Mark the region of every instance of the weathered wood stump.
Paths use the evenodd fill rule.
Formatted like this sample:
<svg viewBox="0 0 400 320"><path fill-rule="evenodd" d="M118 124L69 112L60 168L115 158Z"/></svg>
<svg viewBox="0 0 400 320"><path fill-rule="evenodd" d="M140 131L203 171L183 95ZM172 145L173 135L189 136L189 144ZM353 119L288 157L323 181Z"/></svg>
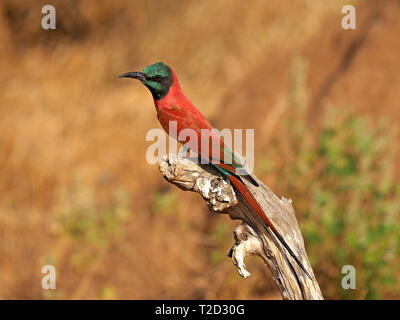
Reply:
<svg viewBox="0 0 400 320"><path fill-rule="evenodd" d="M304 243L295 215L291 201L283 197L280 199L266 186L260 180L256 179L260 186L256 187L245 179L242 179L246 184L292 250L293 250L313 279L309 279L271 231L263 227L261 220L242 198L215 168L210 165L198 164L182 154L170 154L165 156L158 166L166 180L185 190L199 193L212 211L229 214L230 218L242 220L242 223L235 228L234 233L235 243L228 253L242 278L250 275L245 266L244 257L251 255L257 255L261 257L272 273L272 277L281 293L283 299L323 299L322 295L305 250Z"/></svg>

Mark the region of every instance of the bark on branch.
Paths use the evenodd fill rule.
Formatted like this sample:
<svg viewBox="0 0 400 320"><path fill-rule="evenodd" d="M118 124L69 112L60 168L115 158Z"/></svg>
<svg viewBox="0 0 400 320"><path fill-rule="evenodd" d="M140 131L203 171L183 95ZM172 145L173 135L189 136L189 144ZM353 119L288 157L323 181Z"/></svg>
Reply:
<svg viewBox="0 0 400 320"><path fill-rule="evenodd" d="M312 279L308 278L270 230L262 227L262 222L255 212L243 201L240 194L235 192L230 183L225 180L216 169L209 165L198 164L190 159L185 157L181 154L169 154L159 163L159 168L165 179L182 189L199 193L212 211L229 214L230 218L242 220L242 223L235 228L234 233L235 243L228 253L242 278L250 275L244 263L244 257L251 255L257 255L261 257L272 273L272 277L281 293L283 299L323 299L320 289L316 280L306 253L302 236L300 232L291 201L283 197L280 199L266 186L260 180L256 179L261 187L255 187L245 179L243 179L278 230L311 275Z"/></svg>

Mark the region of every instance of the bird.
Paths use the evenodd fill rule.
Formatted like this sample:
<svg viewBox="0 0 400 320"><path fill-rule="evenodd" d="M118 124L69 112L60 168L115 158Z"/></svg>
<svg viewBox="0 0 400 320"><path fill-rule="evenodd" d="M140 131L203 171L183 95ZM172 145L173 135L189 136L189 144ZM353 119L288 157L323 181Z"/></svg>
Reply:
<svg viewBox="0 0 400 320"><path fill-rule="evenodd" d="M162 62L158 62L145 67L141 72L128 72L120 75L119 78L131 78L139 80L142 84L148 88L152 95L157 113L157 117L162 127L169 135L178 140L180 132L185 129L190 129L197 134L197 141L193 141L190 137L180 142L186 147L186 150L192 150L202 159L214 166L231 184L239 193L261 220L265 228L269 228L310 280L311 277L307 270L274 225L255 198L252 193L243 181L243 179L248 179L254 186L259 187L258 183L252 175L247 172L240 157L229 148L223 141L210 123L196 107L192 103L185 94L181 88L176 74L170 67ZM176 130L170 130L170 125L171 121L175 121L176 125ZM208 147L203 147L202 143L208 139Z"/></svg>

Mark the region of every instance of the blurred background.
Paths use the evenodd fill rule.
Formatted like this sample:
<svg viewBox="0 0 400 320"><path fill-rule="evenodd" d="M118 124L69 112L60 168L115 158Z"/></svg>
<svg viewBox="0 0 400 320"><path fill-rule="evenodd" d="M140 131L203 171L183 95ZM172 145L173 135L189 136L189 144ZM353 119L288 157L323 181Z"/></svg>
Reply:
<svg viewBox="0 0 400 320"><path fill-rule="evenodd" d="M283 1L127 1L39 1L1 0L0 8L0 299L281 299L260 258L248 258L247 263L251 276L243 281L226 255L233 243L232 230L237 224L224 215L209 212L199 195L181 191L163 180L158 168L145 162L146 131L159 127L150 93L140 83L116 78L120 73L139 70L154 62L163 61L174 69L186 94L217 128L255 128L256 174L278 195L292 199L310 258L323 294L327 299L400 299L400 175L399 164L400 78L400 1L287 0ZM341 7L346 4L356 5L357 30L344 30L341 26ZM41 269L46 264L54 265L57 271L57 290L43 290ZM50 3L56 7L56 30L42 30L41 7ZM343 265L355 265L357 273L357 290L342 290Z"/></svg>

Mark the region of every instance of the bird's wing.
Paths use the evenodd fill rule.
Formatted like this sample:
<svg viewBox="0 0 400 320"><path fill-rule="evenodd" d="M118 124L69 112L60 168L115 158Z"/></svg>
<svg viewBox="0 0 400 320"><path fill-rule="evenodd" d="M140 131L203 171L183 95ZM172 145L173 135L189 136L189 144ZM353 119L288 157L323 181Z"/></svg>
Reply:
<svg viewBox="0 0 400 320"><path fill-rule="evenodd" d="M226 145L216 131L212 130L213 128L203 115L196 109L192 109L184 108L178 105L173 105L166 109L162 110L162 114L159 115L160 122L165 119L177 121L178 131L179 132L183 129L193 129L197 135L197 140L195 146L189 138L185 141L180 141L198 154L212 163L219 166L228 172L234 175L240 175L245 177L255 185L258 186L258 184L245 168L242 159Z"/></svg>
<svg viewBox="0 0 400 320"><path fill-rule="evenodd" d="M210 162L214 164L219 166L230 173L236 176L242 176L246 178L254 185L258 187L259 185L253 176L249 173L245 167L243 162L239 155L238 155L227 146L223 143L220 147L220 153L218 159L214 158L214 152L212 155Z"/></svg>

